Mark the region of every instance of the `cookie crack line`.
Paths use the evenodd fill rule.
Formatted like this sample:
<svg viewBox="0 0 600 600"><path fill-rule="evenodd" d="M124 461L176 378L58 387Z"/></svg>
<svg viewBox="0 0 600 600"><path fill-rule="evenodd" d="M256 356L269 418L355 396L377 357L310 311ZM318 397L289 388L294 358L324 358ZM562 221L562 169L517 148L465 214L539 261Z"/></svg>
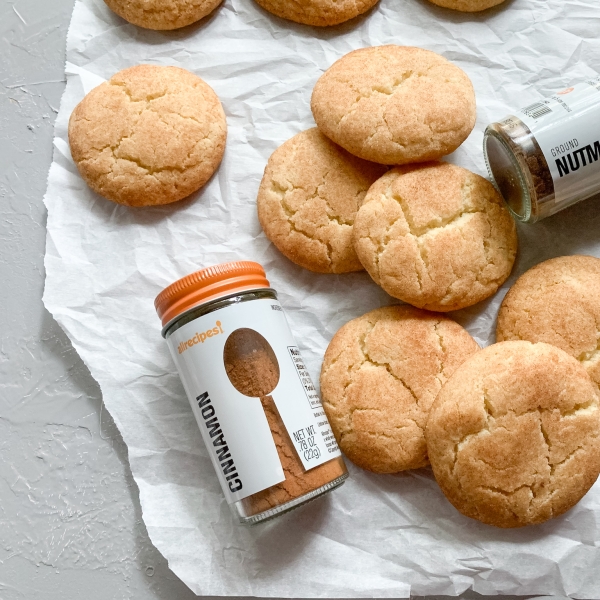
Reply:
<svg viewBox="0 0 600 600"><path fill-rule="evenodd" d="M523 484L511 491L494 486L477 486L475 490L484 490L493 494L504 496L508 501L512 500L517 493L524 489L529 490L529 501L527 509L527 513L531 513L531 508L533 501L537 499L535 488L535 484ZM519 515L510 505L505 507L513 516L517 522L522 523L526 515Z"/></svg>
<svg viewBox="0 0 600 600"><path fill-rule="evenodd" d="M348 388L354 383L352 373L360 369L360 367L365 363L364 359L359 365L351 364L348 366L346 375L347 375L342 394L342 399L344 404L347 404ZM348 418L349 429L344 429L340 426L340 434L341 438L347 433L352 431L351 419L352 411ZM363 339L374 328L375 324L369 323L367 331L363 334ZM340 353L336 360L337 361L345 351L345 347ZM360 339L359 341L359 345L363 343ZM324 403L331 404L326 402Z"/></svg>
<svg viewBox="0 0 600 600"><path fill-rule="evenodd" d="M146 164L141 159L125 154L118 156L117 154L121 145L125 140L130 139L131 135L126 135L119 139L117 144L106 146L97 151L97 155L79 162L84 163L93 162L97 160L99 155L105 150L110 149L115 164L118 160L124 160L135 164L140 168L146 171L148 175L153 176L163 173L170 173L175 172L184 173L195 167L199 166L206 161L200 160L199 162L187 167L180 167L173 165L156 168ZM190 159L196 147L205 140L210 138L207 136L198 140L195 145L194 149L187 153L186 160Z"/></svg>
<svg viewBox="0 0 600 600"><path fill-rule="evenodd" d="M332 170L331 168L326 170L322 176L321 183L316 186L315 191L306 201L317 199L318 198L324 201L327 208L327 216L330 223L333 222L340 226L346 225L353 226L353 220L350 222L344 222L343 216L335 214L335 211L331 205L327 196L321 194L321 188L326 185L327 181L326 180Z"/></svg>
<svg viewBox="0 0 600 600"><path fill-rule="evenodd" d="M327 215L330 222L334 222L340 226L353 226L356 210L354 213L352 220L345 219L342 215L336 213L335 209L331 205L329 198L325 195L321 195L320 188L326 184L326 180L331 170L329 168L323 176L321 184L317 188L317 196L324 201L327 207ZM358 196L362 193L367 191L363 189L360 189L356 194L356 206L358 210Z"/></svg>
<svg viewBox="0 0 600 600"><path fill-rule="evenodd" d="M364 360L361 366L368 363L374 366L380 366L384 367L389 374L395 379L400 382L403 386L411 395L417 404L419 406L419 400L415 393L410 386L406 383L404 379L394 373L389 363L387 362L379 362L371 358L365 346L366 344L366 335L362 340L361 348L364 358Z"/></svg>
<svg viewBox="0 0 600 600"><path fill-rule="evenodd" d="M381 86L372 86L368 89L362 91L354 86L352 80L342 79L336 79L339 83L344 84L354 91L357 95L351 106L349 108L336 123L336 127L340 127L343 121L353 115L356 111L361 101L369 98L376 94L384 95L389 97L386 103L390 101L390 99L404 83L413 76L420 77L426 77L430 69L423 73L413 71L409 69L396 76L392 84L388 89ZM385 106L383 111L385 113Z"/></svg>
<svg viewBox="0 0 600 600"><path fill-rule="evenodd" d="M117 82L112 79L107 81L108 85L119 88L125 95L131 103L139 103L144 102L148 106L151 101L164 97L168 95L173 95L166 90L162 92L155 94L146 95L146 97L138 100L135 100L132 95L127 86L127 82Z"/></svg>
<svg viewBox="0 0 600 600"><path fill-rule="evenodd" d="M327 196L321 194L321 189L327 182L327 178L332 169L328 169L322 176L321 183L315 186L315 191L304 199L303 204L318 198L325 202L327 209L327 216L329 221L335 223L340 226L353 226L353 220L347 220L341 215L337 214L331 205ZM279 198L289 220L294 218L299 211L292 208L286 200L286 196L291 192L298 190L307 191L304 187L295 185L288 181L286 181L284 186L273 178L271 180L271 189ZM366 190L360 190L356 193L358 195Z"/></svg>
<svg viewBox="0 0 600 600"><path fill-rule="evenodd" d="M310 236L308 233L297 227L293 219L293 217L299 212L292 209L286 201L285 198L286 193L291 190L288 188L284 188L276 181L272 180L271 191L280 198L280 204L286 215L286 220L291 230L296 233L302 236L307 240L316 242L325 247L329 266L331 266L333 262L332 255L333 250L330 243L317 237ZM292 189L302 189L292 186ZM322 229L320 227L316 229Z"/></svg>
<svg viewBox="0 0 600 600"><path fill-rule="evenodd" d="M551 464L550 455L552 447L552 443L549 435L544 426L543 420L543 416L540 412L539 416L539 420L540 432L544 441L546 448L546 455L547 467L550 473L550 478L554 474L555 466ZM536 494L531 487L531 491L534 499L536 498ZM550 491L551 495L554 491L554 488L551 487ZM551 514L553 513L553 509L551 505ZM530 503L531 506L531 500Z"/></svg>
<svg viewBox="0 0 600 600"><path fill-rule="evenodd" d="M543 414L553 412L558 409L536 409L527 411L519 412L512 410L508 410L500 414L494 414L494 410L486 390L485 389L482 398L484 410L487 416L485 426L478 431L467 434L458 440L455 440L453 448L453 460L450 472L453 476L458 460L458 453L473 439L492 432L491 425L495 429L507 429L506 427L497 423L497 417L505 416L512 413L518 417L530 414L539 414L540 431L547 449L547 460L550 471L550 478L554 473L556 468L563 464L579 451L586 448L584 445L580 445L569 454L566 458L559 462L555 463L551 462L550 457L550 453L552 446L551 441L543 425ZM559 412L562 418L571 418L579 413L586 411L593 406L598 410L598 406L593 400L580 405L576 405L572 410L565 412ZM599 436L590 436L590 439L595 439Z"/></svg>
<svg viewBox="0 0 600 600"><path fill-rule="evenodd" d="M373 323L369 323L366 331L361 337L358 342L360 348L363 355L363 361L358 364L349 364L347 371L347 380L344 386L343 400L346 401L347 399L347 390L353 382L352 373L358 371L366 361L365 359L364 352L362 352L362 347L367 336L371 332L376 325ZM344 348L339 355L338 360L345 351Z"/></svg>
<svg viewBox="0 0 600 600"><path fill-rule="evenodd" d="M379 280L382 276L380 264L381 256L391 241L390 231L402 217L406 223L408 230L403 237L409 236L414 239L419 255L421 268L414 269L421 293L424 287L423 273L429 274L428 254L422 238L430 237L440 230L447 230L451 228L457 228L462 233L462 223L470 219L469 215L482 213L487 215L485 210L479 210L466 207L464 201L460 210L449 218L440 220L433 226L429 224L419 228L415 224L405 199L400 195L393 192L391 183L383 197L396 201L403 214L387 226L384 234L379 241L375 255L375 259ZM451 284L445 294L444 299L448 297L451 292ZM453 266L450 261L449 266L453 270ZM370 236L362 236L367 239Z"/></svg>
<svg viewBox="0 0 600 600"><path fill-rule="evenodd" d="M517 410L511 409L507 409L501 412L496 412L488 398L487 411L491 406L492 410L489 414L495 418L501 417L510 414L512 414L518 417L530 414L538 414L542 415L548 413L553 413L557 410L561 417L562 418L570 418L576 416L581 413L588 413L590 408L595 408L594 412L600 410L598 402L593 399L587 401L587 402L575 404L570 410L562 411L557 408L547 409L537 408L520 412Z"/></svg>
<svg viewBox="0 0 600 600"><path fill-rule="evenodd" d="M138 114L141 116L146 110L156 114L165 122L162 114L151 104L155 101L164 97L178 95L167 90L153 94L148 95L144 98L137 100L135 100L127 88L127 84L125 82L121 83L110 80L107 83L112 86L117 87L122 90L125 95L132 104L140 104L144 103L145 105ZM190 120L197 123L202 126L204 126L208 123L203 123L195 117L191 115L183 115L179 112L167 110L167 114L174 115L185 120Z"/></svg>
<svg viewBox="0 0 600 600"><path fill-rule="evenodd" d="M453 295L453 287L455 287L458 281L460 283L461 278L456 272L452 263L452 261L448 261L447 265L452 273L454 281L451 281L447 286L443 296L439 302L439 304L443 304L451 299Z"/></svg>
<svg viewBox="0 0 600 600"><path fill-rule="evenodd" d="M533 489L532 491L533 484L522 484L512 490L506 490L502 488L496 486L484 485L478 486L474 489L479 489L493 492L494 493L500 494L508 498L512 498L516 493L523 489L529 489L533 496Z"/></svg>
<svg viewBox="0 0 600 600"><path fill-rule="evenodd" d="M389 197L397 202L402 212L408 228L409 234L415 238L421 238L442 229L446 229L453 226L462 219L472 214L477 214L484 213L487 217L487 206L480 210L466 206L464 200L461 204L461 208L454 214L444 219L442 218L435 222L435 226L430 223L420 227L415 224L410 212L409 206L401 195L395 194L392 190L391 184L385 197Z"/></svg>
<svg viewBox="0 0 600 600"><path fill-rule="evenodd" d="M497 267L498 265L491 259L491 249L489 236L484 236L482 242L482 249L487 263ZM499 286L504 278L502 274L482 280L481 273L477 273L477 281L483 285L487 285L494 284ZM496 244L495 248L503 252L506 261L513 261L515 252L500 244ZM489 210L480 211L485 218L491 233L494 228L494 219L490 217ZM465 236L461 229L461 235Z"/></svg>
<svg viewBox="0 0 600 600"><path fill-rule="evenodd" d="M576 358L583 363L589 363L596 362L600 357L600 332L597 332L597 336L598 338L597 343L597 347L590 351L582 353Z"/></svg>
<svg viewBox="0 0 600 600"><path fill-rule="evenodd" d="M384 410L374 407L355 407L350 410L349 415L351 421L354 414L358 412L375 412L385 414ZM391 430L395 429L399 430L409 428L411 425L386 425L385 430ZM380 430L376 431L361 430L361 433L370 434L375 436L380 434L384 437L393 438L393 436L383 434ZM420 429L422 429L414 418L403 416L403 420L408 421ZM342 433L348 434L354 432L353 428Z"/></svg>
<svg viewBox="0 0 600 600"><path fill-rule="evenodd" d="M474 268L469 271L475 275L475 281L486 288L492 285L499 287L501 283L505 278L502 272L498 275L494 277L484 277L483 273L480 269ZM489 257L489 238L484 237L482 241L482 249L486 264L496 266L496 265ZM465 233L464 228L460 227L457 229L461 236L466 242L470 241ZM482 214L485 218L491 230L492 228L492 222L486 212L483 211L477 214ZM506 249L499 246L496 247L499 249ZM509 257L508 251L504 254ZM445 301L447 296L443 296Z"/></svg>
<svg viewBox="0 0 600 600"><path fill-rule="evenodd" d="M363 361L356 367L355 371L358 371L364 365L368 363L376 367L384 367L389 374L396 380L401 383L404 388L408 391L414 400L417 407L420 407L420 402L418 397L412 388L408 385L406 381L393 372L389 363L381 363L371 358L366 348L366 340L367 338L374 328L375 324L370 324L370 327L359 340L359 345L361 352L363 355ZM404 415L404 419L411 421L424 433L424 426L420 425L416 420Z"/></svg>
<svg viewBox="0 0 600 600"><path fill-rule="evenodd" d="M392 193L392 187L391 183L384 197L392 197L398 204L401 210L402 216L395 219L387 226L383 237L379 242L375 256L375 260L378 272L380 282L382 278L380 262L382 256L389 244L392 240L390 233L394 226L403 218L407 225L409 232L402 237L411 236L415 241L418 250L421 263L420 267L426 273L428 273L428 265L426 259L426 250L420 242L419 237L413 234L411 230L411 226L409 218L408 207L404 205L402 197ZM424 285L421 270L417 268L415 272L421 293L423 291Z"/></svg>
<svg viewBox="0 0 600 600"><path fill-rule="evenodd" d="M439 362L438 373L436 377L441 385L443 385L442 377L447 381L447 377L445 371L444 357L446 356L447 350L444 343L444 339L439 329L442 323L441 319L440 321L435 322L433 326L434 332L438 339L438 343L441 353L441 357Z"/></svg>
<svg viewBox="0 0 600 600"><path fill-rule="evenodd" d="M91 156L80 161L83 164L96 161L105 150L110 149L113 156L113 161L124 160L135 164L146 171L152 176L166 172L175 172L184 173L190 169L198 166L205 162L201 154L198 162L186 167L181 167L174 165L163 166L156 168L144 163L141 159L125 154L118 156L117 154L123 142L131 138L135 133L137 122L132 125L130 133L119 138L116 143L96 148L91 149L95 151ZM160 121L172 129L179 134L178 130L165 120L164 116L151 108L143 108L137 114L138 120L146 110L155 113ZM195 149L202 143L206 141L212 141L210 132L195 141L193 149L186 155L185 160L191 159ZM201 125L203 125L196 118L183 116L175 112L170 113L182 119L189 119ZM124 85L114 83L110 85L118 86L123 89L128 97L130 97ZM167 92L152 97L150 101L167 95ZM88 121L88 119L81 119Z"/></svg>
<svg viewBox="0 0 600 600"><path fill-rule="evenodd" d="M458 461L458 454L462 449L471 439L479 437L487 433L488 435L490 432L490 420L494 419L488 405L489 401L486 397L486 391L484 390L482 397L482 402L486 417L485 426L481 429L475 432L469 433L457 440L454 440L453 451L453 458L450 472L453 477L454 475L456 465Z"/></svg>

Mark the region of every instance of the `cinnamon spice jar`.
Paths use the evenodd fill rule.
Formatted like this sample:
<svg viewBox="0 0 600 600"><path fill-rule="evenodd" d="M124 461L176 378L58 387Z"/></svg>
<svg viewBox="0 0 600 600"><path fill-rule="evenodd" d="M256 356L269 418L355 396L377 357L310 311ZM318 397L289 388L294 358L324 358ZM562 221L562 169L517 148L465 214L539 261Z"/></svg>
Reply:
<svg viewBox="0 0 600 600"><path fill-rule="evenodd" d="M261 266L255 262L244 261L223 264L201 270L175 282L157 296L155 306L163 325L163 331L227 501L241 523L254 524L281 514L341 485L348 474L328 421L290 330L275 290L271 289Z"/></svg>

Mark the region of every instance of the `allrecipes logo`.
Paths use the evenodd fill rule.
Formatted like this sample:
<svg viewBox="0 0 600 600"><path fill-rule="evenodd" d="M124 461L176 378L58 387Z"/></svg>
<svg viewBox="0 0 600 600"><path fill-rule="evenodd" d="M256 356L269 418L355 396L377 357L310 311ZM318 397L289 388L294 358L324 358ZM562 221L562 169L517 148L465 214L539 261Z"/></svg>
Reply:
<svg viewBox="0 0 600 600"><path fill-rule="evenodd" d="M180 342L178 349L178 353L181 354L186 350L199 343L204 343L207 339L215 336L224 333L224 332L221 326L221 322L217 320L215 327L204 332L197 333L191 338L186 341Z"/></svg>

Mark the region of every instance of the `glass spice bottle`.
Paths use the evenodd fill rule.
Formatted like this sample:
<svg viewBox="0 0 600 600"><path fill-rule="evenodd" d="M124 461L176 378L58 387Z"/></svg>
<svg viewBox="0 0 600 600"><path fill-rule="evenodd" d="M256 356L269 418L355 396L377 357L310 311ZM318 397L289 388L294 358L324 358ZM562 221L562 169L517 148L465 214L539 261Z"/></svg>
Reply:
<svg viewBox="0 0 600 600"><path fill-rule="evenodd" d="M176 281L157 296L155 306L164 326L162 332L167 342L227 501L241 524L254 524L275 517L341 485L348 474L328 421L290 330L276 293L270 286L263 269L257 262L241 261L209 267Z"/></svg>
<svg viewBox="0 0 600 600"><path fill-rule="evenodd" d="M490 174L513 215L520 221L535 222L600 192L600 76L565 89L550 97L535 103L498 122L488 125L484 135L484 154Z"/></svg>

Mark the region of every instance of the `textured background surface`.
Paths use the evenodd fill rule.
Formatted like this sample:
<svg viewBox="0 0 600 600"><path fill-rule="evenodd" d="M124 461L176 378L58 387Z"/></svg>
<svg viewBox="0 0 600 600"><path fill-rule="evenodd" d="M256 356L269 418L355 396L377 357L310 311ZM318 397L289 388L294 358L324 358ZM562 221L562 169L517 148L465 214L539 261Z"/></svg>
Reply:
<svg viewBox="0 0 600 600"><path fill-rule="evenodd" d="M0 599L123 600L135 599L188 600L195 597L172 573L148 539L127 462L126 448L102 404L98 387L56 323L42 306L45 209L42 202L52 151L52 130L64 85L64 46L73 0L0 0L0 483Z"/></svg>
<svg viewBox="0 0 600 600"><path fill-rule="evenodd" d="M73 0L0 0L0 483L0 596L1 600L98 598L103 600L140 599L188 600L195 597L168 569L166 562L150 543L141 516L137 493L128 468L126 447L102 405L99 389L60 328L42 306L45 209L42 202L51 155L53 126L64 85L64 49Z"/></svg>

